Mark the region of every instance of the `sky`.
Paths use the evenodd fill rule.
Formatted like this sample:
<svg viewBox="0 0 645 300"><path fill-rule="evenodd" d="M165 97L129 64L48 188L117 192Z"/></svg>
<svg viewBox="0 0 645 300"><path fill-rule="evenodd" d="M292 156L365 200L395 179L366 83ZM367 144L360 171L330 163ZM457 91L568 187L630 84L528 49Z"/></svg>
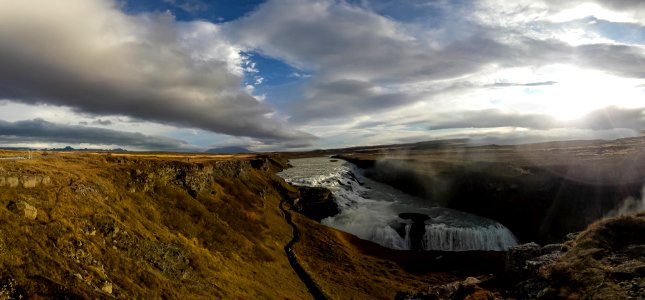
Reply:
<svg viewBox="0 0 645 300"><path fill-rule="evenodd" d="M474 144L508 144L577 139L611 139L642 136L645 129L645 2L638 0L471 0L265 0L137 0L0 0L0 146L45 148L71 146L77 148L125 148L129 150L198 151L216 147L241 146L256 151L287 151L412 142L440 139L467 138Z"/></svg>

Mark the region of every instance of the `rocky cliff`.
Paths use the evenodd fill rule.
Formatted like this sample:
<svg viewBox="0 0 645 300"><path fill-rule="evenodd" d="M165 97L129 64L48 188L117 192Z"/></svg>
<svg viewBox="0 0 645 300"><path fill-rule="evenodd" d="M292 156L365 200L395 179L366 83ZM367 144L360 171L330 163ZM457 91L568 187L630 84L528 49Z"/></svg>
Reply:
<svg viewBox="0 0 645 300"><path fill-rule="evenodd" d="M507 255L507 270L502 274L473 277L440 285L434 285L417 292L399 292L396 299L577 299L642 299L645 294L645 237L642 233L645 228L645 213L603 219L593 224L584 231L576 235L571 235L571 240L561 244L553 244L542 246L532 243L517 246L510 249Z"/></svg>
<svg viewBox="0 0 645 300"><path fill-rule="evenodd" d="M642 174L645 169L645 138L637 138L613 141L552 143L515 146L492 146L445 148L428 150L384 151L369 153L346 153L339 156L364 169L367 176L428 200L430 205L440 205L476 214L496 220L508 227L521 241L547 243L561 241L568 233L582 230L592 222L601 218L620 205L628 197L640 198L645 179Z"/></svg>

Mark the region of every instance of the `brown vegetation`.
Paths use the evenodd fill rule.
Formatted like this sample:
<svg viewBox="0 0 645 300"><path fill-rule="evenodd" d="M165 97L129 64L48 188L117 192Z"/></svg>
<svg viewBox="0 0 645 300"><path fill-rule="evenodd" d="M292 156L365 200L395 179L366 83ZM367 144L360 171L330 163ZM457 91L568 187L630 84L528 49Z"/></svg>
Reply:
<svg viewBox="0 0 645 300"><path fill-rule="evenodd" d="M645 213L637 214L606 219L593 224L570 243L570 250L566 253L553 265L542 271L552 284L545 292L545 297L559 297L573 299L642 299L645 294L645 233Z"/></svg>
<svg viewBox="0 0 645 300"><path fill-rule="evenodd" d="M278 207L282 195L271 187L282 181L270 172L268 159L259 163L250 156L238 157L231 161L230 156L185 157L58 153L53 152L33 160L0 161L0 177L19 180L20 185L0 185L0 201L5 208L11 201L23 201L37 209L37 217L32 220L0 207L0 298L24 296L34 297L133 298L290 298L294 299L307 298L308 293L290 267L282 248L291 239L291 229L284 221ZM23 183L35 176L49 179L35 185Z"/></svg>
<svg viewBox="0 0 645 300"><path fill-rule="evenodd" d="M122 154L49 152L46 156L39 152L34 160L2 160L0 164L0 299L22 297L39 298L173 298L306 299L312 297L289 264L283 248L292 237L292 231L279 208L279 202L285 198L292 204L300 193L274 174L284 164L274 158L252 155L234 156L163 154L126 155ZM411 290L428 284L449 282L458 278L447 267L433 269L438 254L408 256L327 227L294 212L292 216L302 235L293 249L299 261L328 297L335 299L356 299L391 298L399 290ZM36 209L34 218L27 217L28 205ZM419 268L415 257L426 260L426 266Z"/></svg>

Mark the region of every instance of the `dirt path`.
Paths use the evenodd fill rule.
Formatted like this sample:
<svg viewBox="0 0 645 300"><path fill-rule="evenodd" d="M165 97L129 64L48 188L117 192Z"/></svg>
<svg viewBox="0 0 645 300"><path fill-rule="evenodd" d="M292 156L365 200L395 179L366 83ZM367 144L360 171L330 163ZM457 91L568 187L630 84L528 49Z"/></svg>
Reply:
<svg viewBox="0 0 645 300"><path fill-rule="evenodd" d="M294 244L298 241L299 237L299 231L295 224L292 221L290 212L284 208L284 204L285 200L284 199L280 202L279 207L282 211L287 222L293 229L293 236L291 240L287 244L284 248L286 254L288 258L290 264L302 282L303 282L314 299L319 300L324 300L328 299L316 284L311 277L302 267L298 262L294 252L292 248Z"/></svg>

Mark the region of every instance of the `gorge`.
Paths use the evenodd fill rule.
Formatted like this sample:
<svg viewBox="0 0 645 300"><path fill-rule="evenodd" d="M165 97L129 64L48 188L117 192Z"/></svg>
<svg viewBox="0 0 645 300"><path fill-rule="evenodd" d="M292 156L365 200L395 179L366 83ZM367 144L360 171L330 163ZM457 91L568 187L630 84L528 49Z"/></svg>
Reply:
<svg viewBox="0 0 645 300"><path fill-rule="evenodd" d="M641 199L644 139L576 143L472 147L448 141L419 145L385 146L342 151L225 155L160 153L123 153L35 152L33 160L7 160L0 163L0 244L0 296L7 298L220 298L435 299L468 297L557 299L566 297L617 299L642 296L645 290L643 283L645 214L609 218L584 227L621 207L624 199ZM331 171L315 177L302 172L316 169L316 163ZM518 241L504 239L505 231L509 229ZM334 154L344 159L312 158ZM275 174L284 171L288 182ZM394 190L390 184L413 195ZM7 150L7 156L21 155ZM454 241L471 243L457 246ZM304 160L309 167L299 168Z"/></svg>

